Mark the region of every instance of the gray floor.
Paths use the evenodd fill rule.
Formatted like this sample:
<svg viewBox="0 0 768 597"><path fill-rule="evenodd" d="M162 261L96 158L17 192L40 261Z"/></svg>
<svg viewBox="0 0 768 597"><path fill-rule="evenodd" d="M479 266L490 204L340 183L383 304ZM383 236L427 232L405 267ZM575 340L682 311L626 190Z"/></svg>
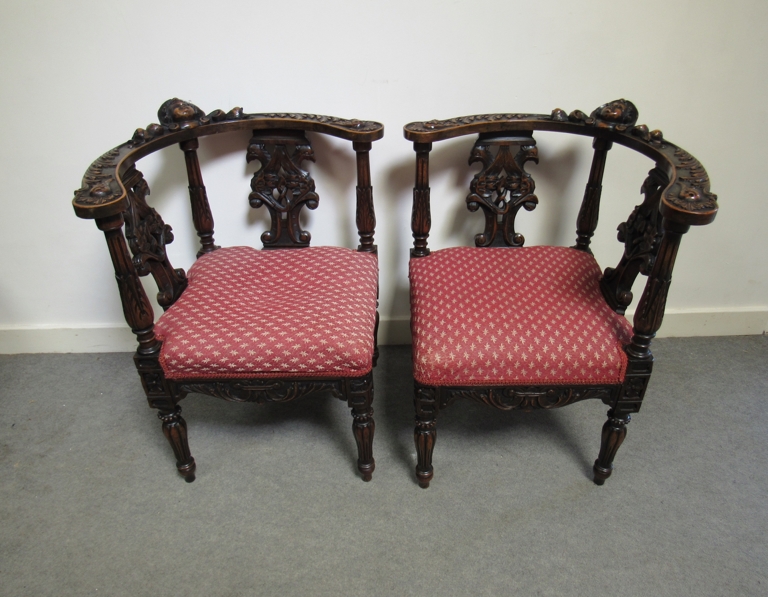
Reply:
<svg viewBox="0 0 768 597"><path fill-rule="evenodd" d="M199 475L191 486L176 475L172 454L153 412L148 409L129 354L0 356L0 595L523 595L602 595L683 596L768 594L767 508L768 470L768 337L749 337L668 339L655 342L657 364L642 412L634 417L612 478L601 488L592 484L590 473L607 407L590 401L552 412L502 413L465 401L440 414L433 486L423 491L413 481L411 380L408 347L384 347L376 376L376 469L372 483L363 483L355 473L351 418L344 402L329 398L282 405L232 404L193 394L182 403Z"/></svg>

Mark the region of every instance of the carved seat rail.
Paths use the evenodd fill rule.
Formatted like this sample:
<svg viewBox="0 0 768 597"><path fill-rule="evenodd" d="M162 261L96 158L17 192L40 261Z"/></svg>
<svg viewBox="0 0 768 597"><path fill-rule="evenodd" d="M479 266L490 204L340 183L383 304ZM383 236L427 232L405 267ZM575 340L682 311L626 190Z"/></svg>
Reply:
<svg viewBox="0 0 768 597"><path fill-rule="evenodd" d="M599 398L611 407L603 432L601 452L594 466L595 482L601 485L611 473L613 458L624 437L630 413L638 412L650 377L653 361L650 344L661 324L676 255L682 236L693 225L705 225L713 221L718 209L717 196L710 192L710 181L702 164L691 154L667 140L659 129L651 131L646 125L638 125L638 110L632 102L622 99L602 105L588 115L577 109L569 114L558 108L550 114L488 114L405 124L404 137L412 142L417 157L411 226L414 240L410 258L417 260L429 256L428 240L431 224L429 157L433 142L466 135L479 135L468 160L483 165L472 181L466 200L469 211L483 210L486 228L474 238L477 247L522 247L525 238L515 228L515 216L520 209L533 210L540 199L534 194L535 183L524 167L529 160L539 163L534 131L549 131L593 137L594 157L576 225L576 249L591 254L590 242L598 223L603 177L608 153L615 142L643 154L655 162L641 188L645 199L618 228L618 239L625 245L617 267L605 269L599 285L607 304L621 316L633 299L631 289L638 273L649 277L635 313L632 340L623 347L627 357L626 375L622 386L569 387L509 387L489 386L466 388L415 383L417 474L421 486L427 487L433 475L431 461L435 438L435 418L439 410L459 397L483 402L503 410L559 407L584 398Z"/></svg>
<svg viewBox="0 0 768 597"><path fill-rule="evenodd" d="M218 249L214 239L214 222L198 158L199 139L209 135L245 130L254 132L246 152L247 162L257 161L262 165L252 177L249 201L253 208L266 207L271 217L271 227L261 235L264 249L299 249L310 246L310 233L301 228L299 217L302 208L315 209L320 199L311 176L303 164L315 159L306 132L320 133L351 141L356 155L357 184L356 219L360 242L357 251L376 254L374 239L375 217L370 173L369 154L373 141L383 137L383 126L376 122L300 113L246 113L239 107L226 112L217 109L207 115L194 104L174 98L163 103L158 112L159 122L137 129L129 140L108 151L90 165L72 202L77 216L93 220L104 233L113 263L125 318L139 342L135 360L150 406L158 409L164 432L176 454L178 470L187 481L194 480L195 463L189 452L184 423L177 402L192 390L236 400L261 402L292 399L326 389L348 400L354 419L353 427L359 450L358 466L365 480L369 480L374 466L371 450L373 431L371 374L356 378L264 382L243 380L187 383L166 379L160 360L162 342L155 336L153 310L139 277L151 274L158 285L158 302L165 310L174 304L188 286L187 274L170 263L164 247L174 239L171 228L146 201L150 188L135 163L150 154L175 144L183 151L188 177L192 219L201 243L197 258ZM374 329L374 365L376 358Z"/></svg>

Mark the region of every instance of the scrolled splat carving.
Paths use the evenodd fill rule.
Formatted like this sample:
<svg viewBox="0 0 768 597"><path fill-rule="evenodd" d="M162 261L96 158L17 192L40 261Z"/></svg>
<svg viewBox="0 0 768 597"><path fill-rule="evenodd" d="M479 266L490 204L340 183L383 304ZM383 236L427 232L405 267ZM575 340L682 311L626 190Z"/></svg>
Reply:
<svg viewBox="0 0 768 597"><path fill-rule="evenodd" d="M188 284L184 269L174 269L169 262L165 248L166 244L174 241L171 227L164 222L159 214L147 204L146 197L149 193L149 188L141 172L132 167L124 177L129 205L124 215L126 239L133 255L133 263L137 273L141 276L152 274L157 284L159 291L157 296L158 304L165 308L170 307L181 294Z"/></svg>
<svg viewBox="0 0 768 597"><path fill-rule="evenodd" d="M599 399L608 405L617 395L622 386L579 386L567 387L563 386L547 387L494 387L446 388L442 390L440 408L442 409L457 399L461 398L483 403L501 410L510 410L519 409L525 411L558 408L579 401L589 399Z"/></svg>
<svg viewBox="0 0 768 597"><path fill-rule="evenodd" d="M654 168L649 173L640 190L645 196L643 203L635 207L626 222L619 225L617 239L626 246L621 260L616 268L607 268L600 283L603 294L611 307L619 313L623 314L634 298L631 289L638 274L649 275L656 260L662 236L662 218L659 212L659 203L662 191L667 185L669 180L666 174L658 168Z"/></svg>
<svg viewBox="0 0 768 597"><path fill-rule="evenodd" d="M256 160L261 163L261 167L254 175L251 182L252 191L249 196L250 205L255 208L266 206L271 216L271 229L263 233L261 238L265 248L298 247L308 247L312 235L301 228L299 218L301 209L305 206L309 209L315 209L318 205L319 198L315 191L315 184L308 171L300 167L305 160L314 161L314 153L308 140L302 132L285 131L280 133L255 134L250 141L246 158L248 162Z"/></svg>
<svg viewBox="0 0 768 597"><path fill-rule="evenodd" d="M233 402L253 402L257 403L278 402L288 402L309 395L321 392L330 392L339 399L345 399L341 380L315 380L311 381L303 380L256 379L246 380L236 380L191 382L179 384L179 389L186 392L199 393L216 397Z"/></svg>
<svg viewBox="0 0 768 597"><path fill-rule="evenodd" d="M538 152L535 141L531 136L515 137L485 137L481 135L473 148L468 163L481 162L484 167L475 176L470 185L470 193L466 199L468 209L473 212L482 209L486 220L484 232L475 236L475 242L477 247L498 246L511 246L518 247L524 244L524 236L514 231L514 223L517 212L523 207L530 212L537 206L538 199L533 193L535 186L534 179L522 168L527 161L538 163Z"/></svg>

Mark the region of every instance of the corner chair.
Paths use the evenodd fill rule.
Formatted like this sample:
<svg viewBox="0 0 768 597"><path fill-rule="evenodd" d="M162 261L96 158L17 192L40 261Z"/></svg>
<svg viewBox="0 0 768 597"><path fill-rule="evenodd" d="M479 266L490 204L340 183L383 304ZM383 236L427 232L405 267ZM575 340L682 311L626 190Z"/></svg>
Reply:
<svg viewBox="0 0 768 597"><path fill-rule="evenodd" d="M179 401L192 391L238 402L285 402L326 392L346 401L352 411L359 470L365 482L370 480L375 466L372 450L374 432L372 368L376 362L378 271L374 233L375 221L369 163L371 143L384 135L380 123L306 114L285 113L249 114L237 107L230 111L215 110L207 115L194 104L174 98L163 103L158 113L159 122L136 130L131 139L103 154L88 169L72 203L77 216L93 220L106 237L126 321L139 340L134 360L150 407L157 409L163 432L173 449L179 474L189 483L195 479L196 462L191 455ZM197 155L200 137L243 130L253 131L245 159L261 163L251 181L250 206L268 209L272 227L261 235L263 248L216 246L214 239L214 222ZM360 242L356 250L337 247L310 247L310 233L300 227L300 210L318 208L319 198L312 178L302 163L315 158L306 131L329 135L351 141L356 155L357 183L356 221ZM172 267L165 246L173 240L172 229L146 201L150 188L136 165L141 158L172 145L179 145L186 163L192 219L201 243L196 260L188 272ZM157 302L165 311L157 321L140 279L151 274L158 286Z"/></svg>
<svg viewBox="0 0 768 597"><path fill-rule="evenodd" d="M414 434L417 455L416 476L421 487L428 487L434 475L432 461L438 413L458 399L470 399L502 410L556 408L587 399L598 399L610 408L602 430L600 450L593 467L594 483L601 486L612 473L615 454L624 440L631 414L639 412L655 362L649 346L661 325L677 252L683 234L692 226L710 224L719 209L704 167L691 154L667 140L661 131L637 124L638 110L632 102L622 99L600 106L590 114L555 109L551 114L489 114L406 124L404 134L416 152L416 174L411 225L414 241L409 265L416 424ZM524 238L514 227L519 209L533 210L538 203L533 179L523 166L529 161L539 162L534 130L593 137L594 156L576 226L576 244L571 248L547 246L524 247ZM478 134L468 161L482 166L471 182L466 201L469 212L483 211L486 229L475 237L475 247L453 247L432 252L427 244L431 223L429 175L429 154L435 141ZM642 185L643 200L618 228L618 239L625 247L617 266L601 271L589 246L598 223L603 175L609 150L614 143L630 148L656 162ZM623 316L633 297L631 287L639 273L648 277L631 325Z"/></svg>

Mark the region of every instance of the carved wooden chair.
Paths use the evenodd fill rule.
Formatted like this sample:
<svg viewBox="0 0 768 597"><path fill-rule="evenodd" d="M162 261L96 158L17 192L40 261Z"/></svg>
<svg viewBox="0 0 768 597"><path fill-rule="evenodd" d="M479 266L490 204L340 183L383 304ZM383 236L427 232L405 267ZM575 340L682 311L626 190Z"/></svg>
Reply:
<svg viewBox="0 0 768 597"><path fill-rule="evenodd" d="M432 455L436 437L436 416L459 397L481 402L502 410L560 407L584 399L598 399L610 407L602 432L601 447L593 468L595 484L602 485L611 474L614 458L625 437L630 415L639 411L652 370L651 342L661 324L674 263L681 237L692 226L713 222L718 208L706 171L692 155L665 139L660 131L637 125L638 111L630 101L617 100L596 108L589 116L578 110L568 114L558 108L549 115L495 114L407 124L404 136L414 144L416 167L412 220L414 242L410 262L411 303L416 422L417 478L421 487L428 487L433 477ZM594 157L578 219L576 245L571 248L548 246L523 247L524 238L515 229L515 216L520 209L533 210L538 203L533 180L523 167L527 161L538 162L534 130L559 132L593 137ZM430 223L429 153L434 142L469 134L479 134L468 161L483 165L472 181L466 201L469 211L483 210L486 229L475 237L476 247L457 247L431 252L427 245ZM617 229L625 250L617 266L601 271L589 247L597 226L605 159L614 142L632 149L656 162L641 188L645 199ZM632 298L631 286L639 273L649 276L631 326L623 315Z"/></svg>
<svg viewBox="0 0 768 597"><path fill-rule="evenodd" d="M80 218L94 219L104 233L113 263L125 318L139 341L134 358L150 407L158 409L163 431L174 451L178 470L187 482L194 481L196 464L188 446L187 428L178 403L191 391L240 402L283 402L326 391L346 401L352 409L354 435L358 450L358 468L365 481L370 480L375 464L371 449L374 434L372 369L377 357L376 345L378 274L374 233L375 221L369 163L371 143L384 135L380 123L305 114L245 114L241 108L207 114L191 104L174 98L163 103L158 113L159 122L136 130L131 139L104 154L89 167L72 205ZM214 224L197 156L200 136L242 130L253 130L245 159L262 164L251 180L250 206L268 208L272 227L261 235L263 250L247 247L218 248L214 241ZM310 247L310 234L300 227L301 208L316 209L319 200L312 177L301 165L315 158L305 131L313 131L352 141L357 158L357 224L360 240L357 250L337 247ZM188 176L192 218L202 245L188 274L170 264L165 246L173 240L171 229L147 202L148 186L135 164L140 158L176 143L183 150ZM158 303L167 311L156 321L139 277L151 274L158 285Z"/></svg>

